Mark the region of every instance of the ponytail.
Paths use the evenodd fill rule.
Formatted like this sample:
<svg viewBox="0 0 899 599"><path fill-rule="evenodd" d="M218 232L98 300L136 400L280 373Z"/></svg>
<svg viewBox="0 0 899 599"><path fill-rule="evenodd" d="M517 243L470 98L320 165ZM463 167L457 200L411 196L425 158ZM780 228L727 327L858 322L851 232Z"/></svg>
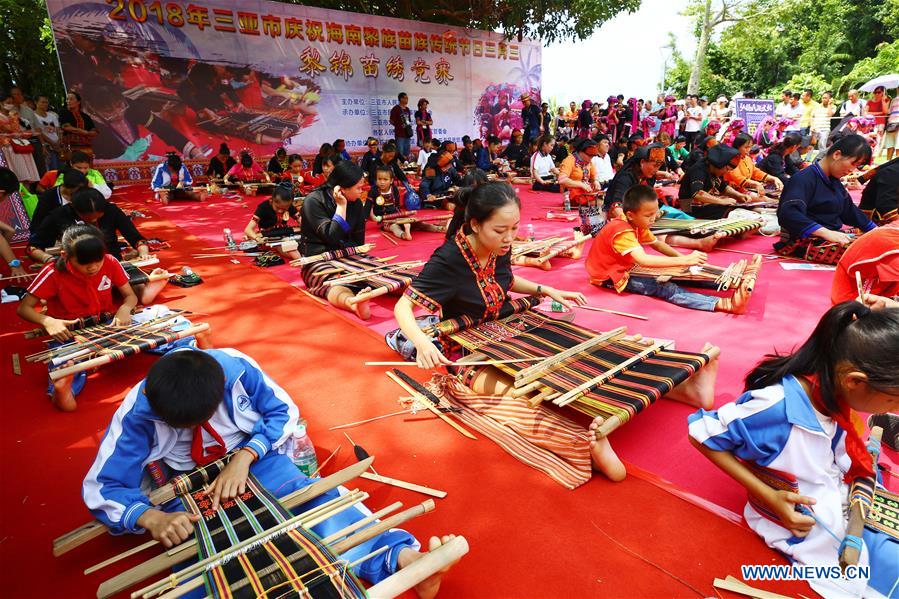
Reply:
<svg viewBox="0 0 899 599"><path fill-rule="evenodd" d="M463 178L463 185L457 190L451 202L455 205L453 216L447 228L445 239L449 240L453 239L460 228L462 228L465 222L465 214L470 196L470 192L476 187L488 181L487 174L481 169L475 168L467 172Z"/></svg>
<svg viewBox="0 0 899 599"><path fill-rule="evenodd" d="M68 227L63 233L60 245L62 252L55 262L55 268L60 271L67 272L66 261L73 258L80 264L89 264L101 261L107 252L101 231L92 225L84 224L78 224Z"/></svg>
<svg viewBox="0 0 899 599"><path fill-rule="evenodd" d="M847 363L867 376L868 384L876 389L899 388L899 370L896 366L896 357L899 353L899 309L872 310L854 300L835 305L824 315L811 335L794 353L786 355L769 355L745 377L745 390L754 390L777 384L787 375L816 376L820 386L822 403L830 416L840 411L835 392L837 387L836 370L841 363Z"/></svg>

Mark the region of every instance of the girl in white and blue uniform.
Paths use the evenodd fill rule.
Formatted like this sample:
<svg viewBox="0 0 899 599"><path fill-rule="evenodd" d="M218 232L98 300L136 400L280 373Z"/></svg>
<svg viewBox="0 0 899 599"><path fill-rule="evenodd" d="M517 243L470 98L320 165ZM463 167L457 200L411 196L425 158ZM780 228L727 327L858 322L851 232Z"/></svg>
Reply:
<svg viewBox="0 0 899 599"><path fill-rule="evenodd" d="M165 204L170 200L177 199L197 201L201 198L192 190L193 180L189 170L177 154L170 153L165 161L156 166L151 183L151 187L159 200Z"/></svg>
<svg viewBox="0 0 899 599"><path fill-rule="evenodd" d="M847 524L849 482L872 471L872 461L853 423L853 411L880 413L895 412L899 403L899 309L872 310L855 301L836 305L825 315L810 338L792 355L767 357L746 378L747 391L734 402L712 411L700 410L689 417L690 440L705 456L746 488L752 498L743 511L747 523L771 546L799 565L837 567ZM899 597L899 543L895 538L865 528L858 566L870 566L870 580L820 579L808 581L814 590L825 597ZM759 479L759 474L790 483L778 490Z"/></svg>
<svg viewBox="0 0 899 599"><path fill-rule="evenodd" d="M146 465L159 459L175 473L185 472L237 448L241 448L214 482L220 497L212 499L216 503L243 492L248 471L279 498L311 484L312 480L301 474L286 454L300 413L289 395L263 372L251 358L234 349L203 350L187 349L170 352L152 366L146 379L132 389L114 415L83 485L83 498L90 511L115 534L148 532L167 547L183 542L193 530L191 517L184 513L179 499L155 508L149 504ZM394 528L343 554L349 562L386 545L391 549L356 566L357 575L376 583L398 570L399 553L406 548L417 551L420 545L411 534ZM362 504L334 516L312 529L323 538L371 514ZM346 490L340 487L302 505L296 512L303 512L337 497Z"/></svg>

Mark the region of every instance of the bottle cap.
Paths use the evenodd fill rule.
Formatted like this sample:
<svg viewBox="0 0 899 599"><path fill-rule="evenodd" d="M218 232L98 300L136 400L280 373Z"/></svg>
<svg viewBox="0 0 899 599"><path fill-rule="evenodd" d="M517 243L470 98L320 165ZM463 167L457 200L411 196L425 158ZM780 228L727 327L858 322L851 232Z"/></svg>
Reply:
<svg viewBox="0 0 899 599"><path fill-rule="evenodd" d="M306 430L306 423L298 423L295 428L294 435L298 437L302 437L306 436L307 431Z"/></svg>

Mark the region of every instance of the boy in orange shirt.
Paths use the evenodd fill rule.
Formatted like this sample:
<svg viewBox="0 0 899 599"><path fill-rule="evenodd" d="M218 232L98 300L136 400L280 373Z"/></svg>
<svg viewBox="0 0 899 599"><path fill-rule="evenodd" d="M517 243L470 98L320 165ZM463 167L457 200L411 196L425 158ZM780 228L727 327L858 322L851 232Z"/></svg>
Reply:
<svg viewBox="0 0 899 599"><path fill-rule="evenodd" d="M653 188L645 185L635 185L625 193L622 203L625 219L610 219L597 235L586 260L586 267L591 284L611 287L620 293L624 291L658 297L674 304L693 309L707 311L718 311L739 314L745 312L748 298L742 287L737 289L732 298L723 298L687 291L672 282L660 283L652 276L631 276L630 272L635 265L651 268L686 267L704 264L708 258L705 253L698 251L683 255L653 235L650 230L658 215L658 198ZM644 244L664 255L648 254L643 248Z"/></svg>

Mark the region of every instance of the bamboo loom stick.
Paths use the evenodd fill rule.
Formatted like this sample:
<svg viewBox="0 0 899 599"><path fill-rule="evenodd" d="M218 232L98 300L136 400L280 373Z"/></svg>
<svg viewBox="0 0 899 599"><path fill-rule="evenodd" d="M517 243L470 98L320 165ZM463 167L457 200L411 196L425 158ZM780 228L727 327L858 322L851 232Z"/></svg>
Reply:
<svg viewBox="0 0 899 599"><path fill-rule="evenodd" d="M0 277L0 281L12 280L24 278L29 278L36 277L36 276L41 273L33 273L29 274L26 274L18 276L14 276Z"/></svg>
<svg viewBox="0 0 899 599"><path fill-rule="evenodd" d="M487 366L503 364L511 364L525 362L533 362L543 360L543 358L537 357L531 357L529 358L475 361L467 362L462 360L445 364L447 366ZM399 361L370 361L363 363L367 366L406 366L410 367L417 366L417 362Z"/></svg>
<svg viewBox="0 0 899 599"><path fill-rule="evenodd" d="M366 528L343 540L332 545L330 549L335 555L339 555L395 527L400 525L413 518L434 510L435 506L433 500L429 500ZM262 578L280 569L280 565L274 564L256 572ZM289 562L293 562L307 554L305 550L301 549L295 553L284 557ZM237 591L251 583L247 580L242 580L231 586L231 590ZM144 597L151 597L157 593L144 593ZM168 584L170 579L164 579L160 584Z"/></svg>
<svg viewBox="0 0 899 599"><path fill-rule="evenodd" d="M849 517L845 532L845 536L852 536L861 537L865 526L866 515L865 511L865 507L860 501L850 502L849 511ZM847 566L857 564L860 556L859 550L846 543L839 557L839 561L841 568L844 572ZM878 447L883 434L883 427L876 426L871 428L869 439L876 439ZM874 460L876 472L876 455L872 454ZM875 487L877 481L872 481ZM850 495L852 493L850 484Z"/></svg>
<svg viewBox="0 0 899 599"><path fill-rule="evenodd" d="M387 286L382 286L368 291L364 291L347 300L347 304L351 306L361 302L366 301L385 295L391 291Z"/></svg>
<svg viewBox="0 0 899 599"><path fill-rule="evenodd" d="M610 331L599 334L585 341L544 359L538 363L522 370L515 375L514 387L521 387L538 379L572 359L587 354L598 345L608 343L625 334L627 327L619 327Z"/></svg>
<svg viewBox="0 0 899 599"><path fill-rule="evenodd" d="M411 408L407 408L402 410L386 414L363 420L331 427L327 430L340 430L383 419L404 414L411 414Z"/></svg>
<svg viewBox="0 0 899 599"><path fill-rule="evenodd" d="M168 588L177 586L180 580L184 580L202 573L223 559L243 553L260 542L283 531L285 532L300 525L311 527L334 515L336 509L324 513L318 510L313 517L306 513L288 519L271 528L258 533L224 550L199 561L177 572L166 578L151 584L131 594L132 599L139 597L153 597ZM361 502L368 497L367 493L355 491L340 498L346 500L338 504L340 508L346 509Z"/></svg>
<svg viewBox="0 0 899 599"><path fill-rule="evenodd" d="M387 275L400 270L417 267L423 265L422 261L414 260L416 261L410 261L392 264L381 265L374 267L349 273L343 276L339 277L323 282L323 284L330 285L342 285L364 281L371 277Z"/></svg>
<svg viewBox="0 0 899 599"><path fill-rule="evenodd" d="M12 359L12 365L13 371L15 375L22 375L20 357L18 353L13 353L11 357Z"/></svg>
<svg viewBox="0 0 899 599"><path fill-rule="evenodd" d="M645 359L651 355L663 349L664 345L660 343L654 343L653 345L599 376L592 379L565 393L561 396L553 400L554 405L565 406L583 395L595 389L615 376L623 371L628 367Z"/></svg>
<svg viewBox="0 0 899 599"><path fill-rule="evenodd" d="M397 487L417 492L434 497L441 498L446 498L447 492L434 489L424 486L400 480L395 478L383 476L368 472L364 472L360 477L366 479Z"/></svg>
<svg viewBox="0 0 899 599"><path fill-rule="evenodd" d="M465 436L473 440L477 439L473 434L440 411L430 398L437 399L419 384L400 371L386 372L387 376L420 401L425 407L459 432ZM421 390L416 389L409 381L414 382Z"/></svg>
<svg viewBox="0 0 899 599"><path fill-rule="evenodd" d="M195 551L187 551L196 547L197 543L195 537L159 555L106 581L99 586L97 594L99 599L104 599L119 593L140 582L156 574L169 570L178 564L195 557ZM351 499L350 494L331 500L303 514L310 518L326 513L332 514L342 509ZM233 522L237 525L246 519L240 518ZM261 508L253 514L262 513L265 508Z"/></svg>
<svg viewBox="0 0 899 599"><path fill-rule="evenodd" d="M380 230L380 234L395 246L399 245L398 241L396 239L395 240L393 235L383 230Z"/></svg>
<svg viewBox="0 0 899 599"><path fill-rule="evenodd" d="M748 596L757 599L791 599L790 597L770 592L750 586L729 575L726 579L714 578L713 587Z"/></svg>
<svg viewBox="0 0 899 599"><path fill-rule="evenodd" d="M290 508L315 498L326 492L355 478L369 467L374 458L367 458L316 482L281 499L286 507ZM109 529L98 520L94 520L66 534L59 537L53 541L53 555L58 557L94 538L101 535ZM152 493L149 499L153 499Z"/></svg>
<svg viewBox="0 0 899 599"><path fill-rule="evenodd" d="M291 265L296 266L302 266L322 261L334 260L335 258L326 257L327 252L322 254L318 254L313 256L305 256L291 262ZM375 244L371 243L356 246L356 255L365 253L375 248Z"/></svg>
<svg viewBox="0 0 899 599"><path fill-rule="evenodd" d="M434 574L447 568L468 553L469 547L467 540L460 536L452 539L435 550L429 552L422 558L368 589L368 596L372 599L392 599L407 591Z"/></svg>
<svg viewBox="0 0 899 599"><path fill-rule="evenodd" d="M67 376L83 371L98 367L112 362L116 360L115 354L105 354L74 365L55 370L50 373L51 380L55 381ZM201 323L192 326L179 333L182 338L208 331L210 327L209 323Z"/></svg>
<svg viewBox="0 0 899 599"><path fill-rule="evenodd" d="M649 320L648 317L636 314L592 306L584 305L572 304L574 307L590 311L602 312L626 317L643 320Z"/></svg>

